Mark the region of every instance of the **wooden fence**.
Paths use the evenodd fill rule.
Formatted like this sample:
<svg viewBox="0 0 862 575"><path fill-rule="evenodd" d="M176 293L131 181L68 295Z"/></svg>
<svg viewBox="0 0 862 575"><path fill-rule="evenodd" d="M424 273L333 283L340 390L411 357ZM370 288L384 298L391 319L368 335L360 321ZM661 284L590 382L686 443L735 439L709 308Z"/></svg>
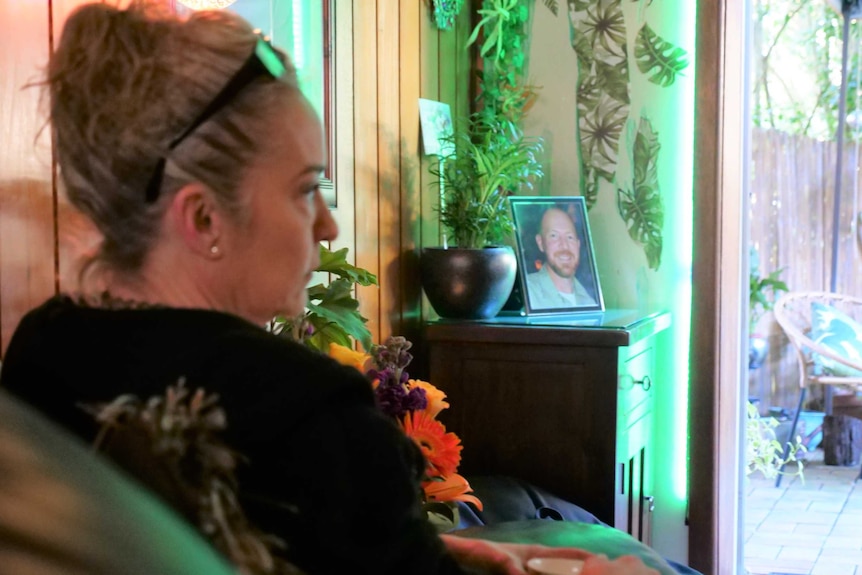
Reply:
<svg viewBox="0 0 862 575"><path fill-rule="evenodd" d="M758 251L762 276L776 269L784 269L781 277L792 291L829 290L830 285L836 154L836 142L823 142L773 131L754 129L752 136L752 178L750 192L750 242ZM844 148L836 292L862 297L862 241L859 236L860 213L859 190L862 185L862 143L851 142ZM754 331L769 337L770 350L767 362L759 369L749 373L749 395L760 398L762 410L771 405L793 408L798 400L798 370L793 350L770 313L759 322Z"/></svg>

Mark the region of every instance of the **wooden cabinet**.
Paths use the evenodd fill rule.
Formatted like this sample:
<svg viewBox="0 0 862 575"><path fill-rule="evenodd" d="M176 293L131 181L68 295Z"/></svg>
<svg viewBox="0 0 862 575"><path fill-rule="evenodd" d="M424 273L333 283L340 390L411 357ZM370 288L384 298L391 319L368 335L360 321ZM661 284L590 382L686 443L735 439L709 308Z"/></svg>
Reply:
<svg viewBox="0 0 862 575"><path fill-rule="evenodd" d="M610 310L603 313L563 318L500 318L487 322L440 321L426 325L431 381L447 393L452 408L441 413L441 420L463 440L462 474L499 474L519 477L587 509L603 521L628 532L646 543L650 542L650 513L653 504L650 441L652 428L654 387L662 384L660 374L655 372L655 336L671 324L667 312L645 316L625 310Z"/></svg>

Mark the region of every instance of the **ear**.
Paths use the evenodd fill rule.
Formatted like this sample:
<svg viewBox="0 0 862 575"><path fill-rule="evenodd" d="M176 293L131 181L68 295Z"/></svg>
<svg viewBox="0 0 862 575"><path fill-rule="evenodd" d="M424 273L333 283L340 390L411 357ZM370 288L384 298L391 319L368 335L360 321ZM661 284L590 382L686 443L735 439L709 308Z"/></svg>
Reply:
<svg viewBox="0 0 862 575"><path fill-rule="evenodd" d="M189 250L208 259L221 257L221 252L213 252L212 248L216 246L221 248L218 241L224 237L225 216L210 189L202 183L196 182L187 185L180 189L174 196L168 209L168 219L172 222L173 231Z"/></svg>
<svg viewBox="0 0 862 575"><path fill-rule="evenodd" d="M536 234L535 239L537 244L540 251L544 253L545 249L543 243L543 239L541 235L542 234Z"/></svg>

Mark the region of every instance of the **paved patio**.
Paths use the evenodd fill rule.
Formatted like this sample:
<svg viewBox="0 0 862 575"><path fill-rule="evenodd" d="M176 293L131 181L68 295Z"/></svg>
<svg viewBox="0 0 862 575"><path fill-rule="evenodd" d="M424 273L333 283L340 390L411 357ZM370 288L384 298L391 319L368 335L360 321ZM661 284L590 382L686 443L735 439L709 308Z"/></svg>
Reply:
<svg viewBox="0 0 862 575"><path fill-rule="evenodd" d="M756 473L748 478L744 513L745 541L744 555L746 568L750 574L862 575L862 481L854 483L860 468L827 466L822 463L822 451L816 450L809 454L804 473L804 482L798 478L785 478L780 488L774 487L774 480L768 480Z"/></svg>

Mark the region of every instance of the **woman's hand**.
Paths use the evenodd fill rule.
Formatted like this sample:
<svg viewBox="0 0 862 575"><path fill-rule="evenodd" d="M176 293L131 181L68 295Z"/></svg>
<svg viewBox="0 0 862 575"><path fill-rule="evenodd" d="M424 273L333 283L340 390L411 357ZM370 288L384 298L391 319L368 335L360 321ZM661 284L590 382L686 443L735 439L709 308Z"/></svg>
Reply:
<svg viewBox="0 0 862 575"><path fill-rule="evenodd" d="M614 560L610 560L606 557L602 555L600 556L592 556L584 562L580 575L660 575L657 570L647 567L638 557L630 555L622 556Z"/></svg>
<svg viewBox="0 0 862 575"><path fill-rule="evenodd" d="M509 543L499 543L486 540L467 538L443 534L441 537L449 552L456 560L460 564L467 568L480 570L484 573L490 573L504 575L525 575L526 571L526 562L533 557L550 557L586 560L594 556L589 552L574 548L554 548L541 545L533 545Z"/></svg>
<svg viewBox="0 0 862 575"><path fill-rule="evenodd" d="M478 539L471 539L450 535L441 535L445 545L458 563L468 568L484 570L484 572L505 575L523 575L527 573L526 564L528 560L535 557L578 559L585 561L581 575L659 575L656 570L646 567L639 558L632 556L624 556L611 561L602 555L595 555L582 549L507 543L499 543Z"/></svg>
<svg viewBox="0 0 862 575"><path fill-rule="evenodd" d="M611 561L605 555L596 555L582 549L510 543L500 543L479 539L472 539L443 534L441 537L449 552L458 563L469 569L479 570L483 572L504 575L523 575L527 573L526 562L534 557L577 559L585 561L580 575L659 575L655 569L648 568L637 556L623 556Z"/></svg>

